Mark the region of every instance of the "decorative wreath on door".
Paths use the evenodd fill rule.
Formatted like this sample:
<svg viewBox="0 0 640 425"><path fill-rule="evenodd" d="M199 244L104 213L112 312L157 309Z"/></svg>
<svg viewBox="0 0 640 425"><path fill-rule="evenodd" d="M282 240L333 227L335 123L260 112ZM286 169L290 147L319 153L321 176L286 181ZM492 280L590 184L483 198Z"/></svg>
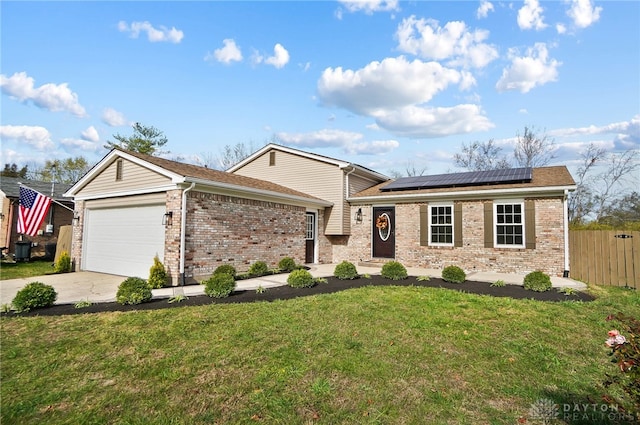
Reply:
<svg viewBox="0 0 640 425"><path fill-rule="evenodd" d="M388 228L389 224L388 218L386 214L381 214L383 215L378 216L376 220L376 227L381 230Z"/></svg>

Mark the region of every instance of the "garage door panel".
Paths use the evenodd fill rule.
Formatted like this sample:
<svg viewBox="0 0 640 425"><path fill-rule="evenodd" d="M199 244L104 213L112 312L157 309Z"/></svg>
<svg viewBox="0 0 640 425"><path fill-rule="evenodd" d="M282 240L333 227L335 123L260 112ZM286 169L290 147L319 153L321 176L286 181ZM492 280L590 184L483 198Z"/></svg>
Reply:
<svg viewBox="0 0 640 425"><path fill-rule="evenodd" d="M162 217L165 211L165 205L152 205L135 207L96 209L88 210L86 215L83 269L126 276L136 276L147 279L155 254L164 262L164 227L162 223Z"/></svg>

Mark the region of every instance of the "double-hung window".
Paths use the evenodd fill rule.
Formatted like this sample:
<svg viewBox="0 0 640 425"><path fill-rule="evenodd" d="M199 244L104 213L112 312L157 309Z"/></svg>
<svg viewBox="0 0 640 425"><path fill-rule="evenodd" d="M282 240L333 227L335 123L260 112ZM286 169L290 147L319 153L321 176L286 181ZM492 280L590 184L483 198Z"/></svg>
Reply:
<svg viewBox="0 0 640 425"><path fill-rule="evenodd" d="M454 222L453 218L454 211L453 204L431 204L429 207L429 214L428 218L429 222L429 245L436 246L453 246L454 242Z"/></svg>
<svg viewBox="0 0 640 425"><path fill-rule="evenodd" d="M494 204L495 242L495 247L504 247L523 248L525 245L525 231L524 202L501 202Z"/></svg>

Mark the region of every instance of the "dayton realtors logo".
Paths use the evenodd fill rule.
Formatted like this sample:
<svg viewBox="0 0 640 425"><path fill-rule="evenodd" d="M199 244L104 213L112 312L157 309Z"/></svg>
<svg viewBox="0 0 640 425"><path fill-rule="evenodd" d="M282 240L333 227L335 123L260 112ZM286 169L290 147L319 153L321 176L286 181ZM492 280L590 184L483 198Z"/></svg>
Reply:
<svg viewBox="0 0 640 425"><path fill-rule="evenodd" d="M570 403L556 404L552 400L543 398L538 400L532 404L529 410L529 419L545 424L552 424L554 420L558 419L565 422L582 421L592 422L596 424L605 422L616 421L634 421L634 417L624 412L619 406L615 405L591 403Z"/></svg>

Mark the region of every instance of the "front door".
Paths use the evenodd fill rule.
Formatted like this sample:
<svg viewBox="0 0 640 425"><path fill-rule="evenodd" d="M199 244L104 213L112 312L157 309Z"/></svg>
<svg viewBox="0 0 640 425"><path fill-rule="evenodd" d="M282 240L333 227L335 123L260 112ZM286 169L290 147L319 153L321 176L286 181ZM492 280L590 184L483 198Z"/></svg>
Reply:
<svg viewBox="0 0 640 425"><path fill-rule="evenodd" d="M372 228L373 250L373 258L395 258L395 211L394 207L373 207L373 224Z"/></svg>
<svg viewBox="0 0 640 425"><path fill-rule="evenodd" d="M308 212L306 214L306 233L305 240L306 244L305 251L305 263L315 263L315 250L316 218L316 214Z"/></svg>

